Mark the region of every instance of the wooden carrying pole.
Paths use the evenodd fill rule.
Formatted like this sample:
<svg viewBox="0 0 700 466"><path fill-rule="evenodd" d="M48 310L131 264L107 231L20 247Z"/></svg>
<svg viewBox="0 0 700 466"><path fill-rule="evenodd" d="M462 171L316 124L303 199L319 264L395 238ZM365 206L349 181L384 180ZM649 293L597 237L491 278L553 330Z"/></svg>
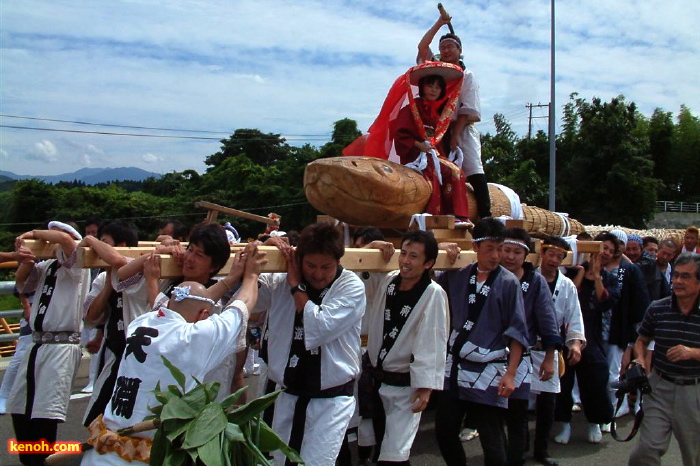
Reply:
<svg viewBox="0 0 700 466"><path fill-rule="evenodd" d="M212 203L204 201L199 201L195 203L195 207L196 207L208 210L208 214L206 220L212 222L217 220L218 213L222 213L237 217L264 223L271 226L279 226L279 219L273 219L257 215Z"/></svg>
<svg viewBox="0 0 700 466"><path fill-rule="evenodd" d="M345 248L345 254L340 262L343 267L353 271L386 272L398 269L398 261L399 251L395 252L393 257L388 263L384 261L381 251L376 249L369 249ZM454 264L449 263L446 252L440 250L434 269L443 270L460 268L476 261L476 253L471 250L462 250ZM286 262L281 252L275 246L260 246L259 249L267 253L268 263L262 267L262 272L286 272ZM76 267L87 268L101 268L109 266L89 247L78 247ZM159 254L161 261L161 277L168 278L181 276L181 266L171 254ZM55 244L48 248L48 243L38 240L25 240L24 245L33 251L36 256L43 259L55 257ZM155 251L152 247L119 247L114 249L125 257L135 258ZM603 243L592 242L579 242L579 252L599 252ZM233 263L234 254L246 246L243 244L231 246L231 256L219 274L224 275L228 273ZM539 254L531 253L527 259L535 265L539 265ZM570 251L562 265L572 265L573 256Z"/></svg>

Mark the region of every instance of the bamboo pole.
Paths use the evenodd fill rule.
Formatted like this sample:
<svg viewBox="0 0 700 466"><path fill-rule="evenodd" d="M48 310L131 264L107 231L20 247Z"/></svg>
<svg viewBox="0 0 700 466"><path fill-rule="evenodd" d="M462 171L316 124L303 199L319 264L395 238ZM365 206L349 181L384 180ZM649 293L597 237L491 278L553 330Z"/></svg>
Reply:
<svg viewBox="0 0 700 466"><path fill-rule="evenodd" d="M279 226L279 220L277 220L253 214L205 201L199 201L195 203L195 207L205 209L209 211L210 215L208 215L207 220L212 221L216 220L216 216L211 214L213 212L226 214L237 217L264 223L271 226Z"/></svg>

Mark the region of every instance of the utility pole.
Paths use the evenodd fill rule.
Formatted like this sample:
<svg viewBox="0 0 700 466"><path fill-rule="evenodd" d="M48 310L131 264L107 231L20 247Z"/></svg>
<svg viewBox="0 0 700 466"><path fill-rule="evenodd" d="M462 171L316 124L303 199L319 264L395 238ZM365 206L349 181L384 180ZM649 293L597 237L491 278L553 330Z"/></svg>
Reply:
<svg viewBox="0 0 700 466"><path fill-rule="evenodd" d="M550 74L550 93L549 116L549 141L550 145L549 190L549 211L555 211L556 162L555 110L555 19L555 0L551 0L551 38L550 63L551 67Z"/></svg>
<svg viewBox="0 0 700 466"><path fill-rule="evenodd" d="M550 106L547 104L543 104L539 103L535 105L530 103L526 104L526 109L527 107L529 111L528 124L528 139L531 139L532 123L532 119L535 118L548 118L548 116L537 116L533 117L532 114L532 109L535 107L539 108L546 107L548 108Z"/></svg>

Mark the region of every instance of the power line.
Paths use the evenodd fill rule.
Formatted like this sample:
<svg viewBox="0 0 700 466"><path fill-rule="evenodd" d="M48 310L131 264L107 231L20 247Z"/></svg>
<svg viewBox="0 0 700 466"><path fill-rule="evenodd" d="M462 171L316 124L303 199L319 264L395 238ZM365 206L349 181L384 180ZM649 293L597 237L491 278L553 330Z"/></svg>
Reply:
<svg viewBox="0 0 700 466"><path fill-rule="evenodd" d="M111 127L131 129L139 129L163 131L182 132L200 133L217 134L230 134L224 131L197 130L154 127L138 126L115 124L100 123L57 119L37 117L31 117L15 115L0 114L0 117L20 119L52 122L69 123L74 124L96 126Z"/></svg>
<svg viewBox="0 0 700 466"><path fill-rule="evenodd" d="M125 133L100 131L75 130L51 128L43 128L12 125L0 125L0 128L41 131L54 132L75 133L80 134L91 134L115 136L140 137L156 138L175 139L204 140L214 140L219 141L223 138L217 137L194 136L174 135L140 134L134 133ZM285 140L296 141L312 141L310 140L322 141L329 140L330 136L320 137L286 137L282 136ZM244 140L247 141L257 140L262 141L268 140L271 138L253 138Z"/></svg>
<svg viewBox="0 0 700 466"><path fill-rule="evenodd" d="M32 117L16 115L0 114L0 117L41 121L55 122L95 126L112 127L130 129L138 129L162 131L198 133L217 134L231 134L230 132L224 131L198 130L194 129L178 129L157 127L137 126L117 124L102 123L78 121L79 120L68 120L39 117ZM329 134L290 134L289 137L319 137L326 136Z"/></svg>

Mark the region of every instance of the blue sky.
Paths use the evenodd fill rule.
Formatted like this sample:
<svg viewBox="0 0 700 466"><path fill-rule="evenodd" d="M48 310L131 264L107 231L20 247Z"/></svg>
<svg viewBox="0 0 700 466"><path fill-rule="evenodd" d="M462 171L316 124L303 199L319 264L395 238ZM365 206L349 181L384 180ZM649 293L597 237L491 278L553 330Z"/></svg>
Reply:
<svg viewBox="0 0 700 466"><path fill-rule="evenodd" d="M212 131L220 133L161 132L0 117L0 125L73 130L210 137L214 140L113 136L0 128L0 169L22 174L59 174L85 167L134 166L161 173L191 169L203 171L205 157L217 151L222 139L238 128L254 128L287 136L290 143L320 145L328 141L334 121L347 117L357 120L362 131L371 124L395 78L413 64L418 40L437 18L436 2L395 1L297 2L267 1L193 0L176 2L0 0L0 114L132 126ZM622 93L648 117L658 107L676 114L683 103L698 115L700 95L697 76L700 65L700 3L688 0L627 2L557 0L557 114L573 91L588 100L595 96L607 100ZM442 2L452 15L456 33L463 38L465 61L480 83L483 121L478 125L481 133L494 132L493 115L502 112L520 135L527 133L527 104L549 102L549 0ZM533 129L547 129L546 118L534 119ZM545 109L533 111L533 116L545 116Z"/></svg>

